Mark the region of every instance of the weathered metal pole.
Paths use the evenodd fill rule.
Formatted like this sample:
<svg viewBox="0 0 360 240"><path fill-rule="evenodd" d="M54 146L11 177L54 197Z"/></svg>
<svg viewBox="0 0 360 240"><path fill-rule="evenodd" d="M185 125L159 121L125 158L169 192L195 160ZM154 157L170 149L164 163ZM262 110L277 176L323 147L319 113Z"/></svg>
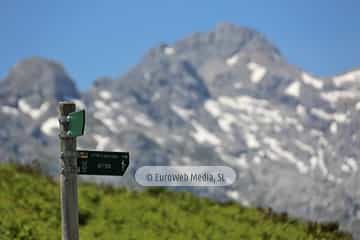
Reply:
<svg viewBox="0 0 360 240"><path fill-rule="evenodd" d="M62 220L61 224L62 232L62 240L79 240L78 223L78 207L77 184L77 168L76 145L76 137L69 137L67 133L69 129L69 123L67 120L67 116L71 113L75 111L75 104L71 102L61 102L59 106L60 136L60 146L61 150L60 165L60 182L61 204L61 212Z"/></svg>

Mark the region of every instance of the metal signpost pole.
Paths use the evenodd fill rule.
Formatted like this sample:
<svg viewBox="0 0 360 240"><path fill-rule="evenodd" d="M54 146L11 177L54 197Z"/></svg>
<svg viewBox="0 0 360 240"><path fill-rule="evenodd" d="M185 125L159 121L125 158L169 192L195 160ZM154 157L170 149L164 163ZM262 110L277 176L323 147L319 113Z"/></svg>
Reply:
<svg viewBox="0 0 360 240"><path fill-rule="evenodd" d="M70 102L61 102L59 106L60 122L60 136L61 157L60 162L61 166L60 175L61 209L62 223L61 221L62 235L62 240L79 240L78 223L78 207L77 184L77 161L76 142L76 138L68 134L69 126L68 115L73 112L75 112L75 104Z"/></svg>

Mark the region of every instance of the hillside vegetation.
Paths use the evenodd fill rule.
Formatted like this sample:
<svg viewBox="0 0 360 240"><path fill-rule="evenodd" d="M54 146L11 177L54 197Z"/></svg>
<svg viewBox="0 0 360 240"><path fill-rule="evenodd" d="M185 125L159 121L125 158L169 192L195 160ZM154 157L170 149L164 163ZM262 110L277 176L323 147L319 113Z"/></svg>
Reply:
<svg viewBox="0 0 360 240"><path fill-rule="evenodd" d="M84 240L99 239L103 240L114 239L206 239L293 239L323 239L332 240L351 239L350 235L337 231L337 224L316 224L288 218L285 214L274 214L269 210L264 210L252 208L245 208L234 203L222 204L216 203L204 198L198 198L189 193L168 192L163 190L153 188L143 192L138 192L99 186L91 184L79 184L80 232L80 238ZM33 240L46 239L53 240L60 239L60 214L59 187L57 183L29 168L9 165L0 165L0 240Z"/></svg>

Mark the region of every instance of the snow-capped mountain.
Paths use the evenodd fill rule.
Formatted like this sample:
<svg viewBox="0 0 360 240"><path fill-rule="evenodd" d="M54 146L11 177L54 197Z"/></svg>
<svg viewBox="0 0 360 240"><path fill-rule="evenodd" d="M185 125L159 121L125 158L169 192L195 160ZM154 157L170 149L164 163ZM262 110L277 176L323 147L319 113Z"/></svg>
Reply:
<svg viewBox="0 0 360 240"><path fill-rule="evenodd" d="M59 64L45 59L33 58L18 63L0 83L0 119L4 126L0 131L0 152L3 160L12 159L25 163L38 158L43 167L53 174L57 171L58 150L56 109L58 100L73 99L79 107L87 110L86 135L78 139L79 148L106 150L125 150L131 152L131 173L125 178L91 178L96 181L109 181L119 184L129 184L136 187L132 175L139 165L227 165L236 169L238 176L235 184L225 188L190 188L197 194L220 200L234 200L245 204L269 206L279 211L286 211L293 215L309 219L327 221L340 221L344 227L356 233L360 228L360 196L358 167L360 136L357 131L360 126L360 68L331 78L320 78L287 63L279 51L261 34L253 30L224 23L210 32L196 33L171 45L162 44L152 49L126 74L117 79L103 78L96 80L92 88L81 95L70 78Z"/></svg>

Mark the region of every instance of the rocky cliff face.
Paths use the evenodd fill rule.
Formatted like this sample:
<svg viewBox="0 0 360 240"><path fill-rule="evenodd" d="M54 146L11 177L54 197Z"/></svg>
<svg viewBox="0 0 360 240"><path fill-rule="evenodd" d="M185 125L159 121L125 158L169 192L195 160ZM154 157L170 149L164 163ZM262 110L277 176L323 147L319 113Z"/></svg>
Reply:
<svg viewBox="0 0 360 240"><path fill-rule="evenodd" d="M102 150L126 150L132 152L132 172L125 178L91 178L96 181L109 181L115 184L127 184L137 187L131 176L137 167L145 165L200 165L219 164L231 166L238 172L237 184L226 188L192 188L195 193L221 200L233 200L246 204L269 206L279 211L287 211L293 215L315 220L325 220L339 221L348 229L355 231L360 215L360 197L358 167L359 149L360 73L360 68L331 78L319 78L287 63L278 50L258 32L228 24L220 24L212 32L196 33L171 45L163 44L150 50L135 67L118 79L105 78L97 80L92 88L81 96L70 78L59 64L40 58L29 59L17 64L0 84L0 121L6 125L0 131L0 153L5 159L15 158L23 162L40 159L47 170L55 174L57 167L57 135L56 102L66 99L74 99L80 108L86 107L87 113L86 135L79 139L79 147Z"/></svg>

